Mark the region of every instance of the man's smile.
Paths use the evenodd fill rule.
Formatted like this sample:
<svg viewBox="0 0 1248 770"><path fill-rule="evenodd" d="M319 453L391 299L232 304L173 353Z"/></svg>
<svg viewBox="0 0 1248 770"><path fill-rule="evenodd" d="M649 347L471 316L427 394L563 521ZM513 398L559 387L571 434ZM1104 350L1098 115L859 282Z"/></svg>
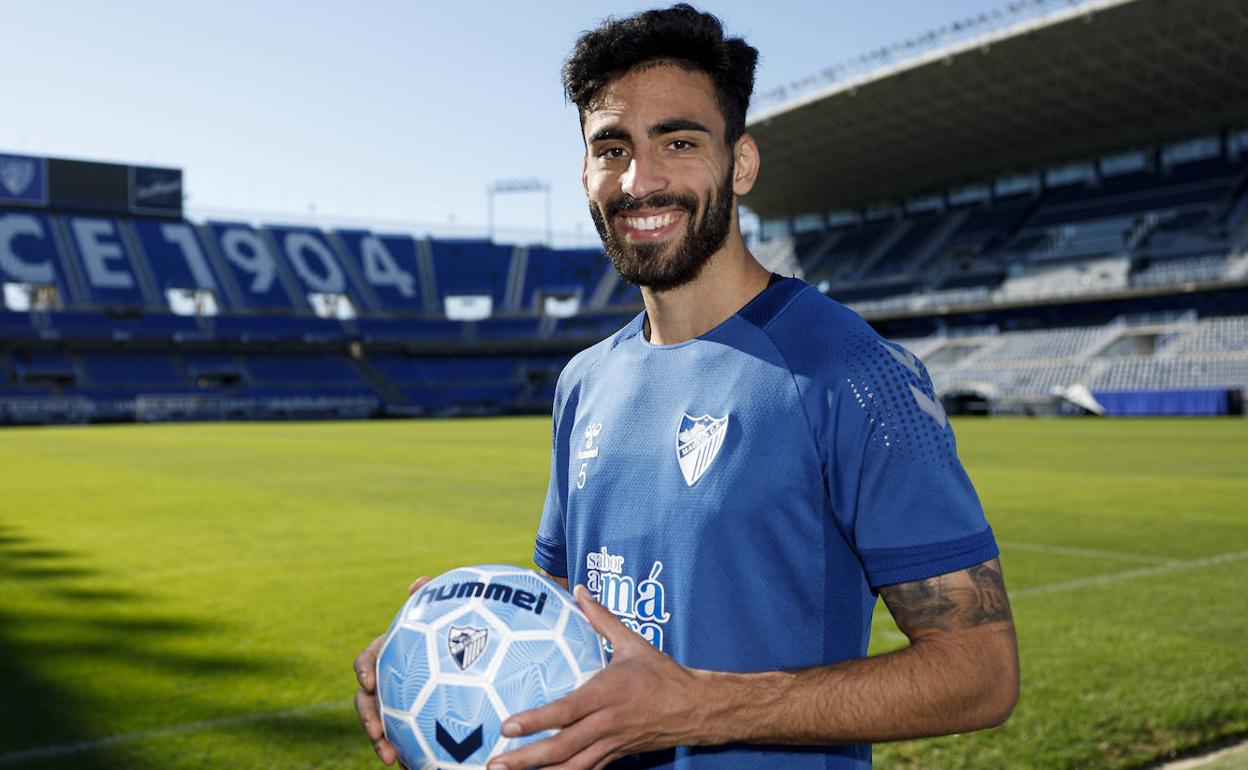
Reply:
<svg viewBox="0 0 1248 770"><path fill-rule="evenodd" d="M645 241L662 239L674 232L687 215L682 209L674 208L666 209L651 209L629 212L617 217L624 236L632 240Z"/></svg>

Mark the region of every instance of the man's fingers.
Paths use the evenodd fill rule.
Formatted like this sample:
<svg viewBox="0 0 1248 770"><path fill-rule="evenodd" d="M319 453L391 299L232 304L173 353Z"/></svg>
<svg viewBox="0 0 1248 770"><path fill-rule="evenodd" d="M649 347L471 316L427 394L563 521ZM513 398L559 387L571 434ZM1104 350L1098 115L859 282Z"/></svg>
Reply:
<svg viewBox="0 0 1248 770"><path fill-rule="evenodd" d="M562 764L548 768L543 770L603 770L608 764L624 755L617 752L612 748L615 742L610 740L600 740L588 746L576 755Z"/></svg>
<svg viewBox="0 0 1248 770"><path fill-rule="evenodd" d="M577 584L573 592L579 606L585 614L596 631L615 647L641 637L622 623L616 615L599 603L583 585Z"/></svg>
<svg viewBox="0 0 1248 770"><path fill-rule="evenodd" d="M503 754L490 761L488 766L489 770L521 770L525 768L557 766L575 756L580 755L601 738L600 732L606 724L597 713L562 730L552 736ZM584 766L592 766L592 762Z"/></svg>
<svg viewBox="0 0 1248 770"><path fill-rule="evenodd" d="M382 763L389 766L394 764L398 758L397 752L391 744L383 738L373 743L373 747L375 752ZM406 767L401 762L400 767Z"/></svg>
<svg viewBox="0 0 1248 770"><path fill-rule="evenodd" d="M396 749L385 738L384 727L377 706L377 699L359 690L355 698L355 705L361 724L365 730L379 759L386 765L392 765L398 757Z"/></svg>
<svg viewBox="0 0 1248 770"><path fill-rule="evenodd" d="M362 690L356 692L354 703L361 724L371 740L375 742L384 737L384 731L375 697Z"/></svg>
<svg viewBox="0 0 1248 770"><path fill-rule="evenodd" d="M613 747L618 745L618 740L614 736L610 738L602 738L594 741L572 756L559 764L548 767L542 770L602 770L612 761L625 755L616 751Z"/></svg>
<svg viewBox="0 0 1248 770"><path fill-rule="evenodd" d="M384 635L377 638L363 651L356 657L353 663L353 667L358 683L363 690L370 693L375 691L375 672L379 651L385 639Z"/></svg>
<svg viewBox="0 0 1248 770"><path fill-rule="evenodd" d="M385 634L377 638L354 659L353 667L360 689L356 694L354 704L361 724L372 743L373 748L381 762L387 765L393 765L398 758L396 749L385 739L384 726L380 713L376 696L376 668L379 653L385 641ZM417 591L432 579L428 576L420 576L409 586L409 596Z"/></svg>
<svg viewBox="0 0 1248 770"><path fill-rule="evenodd" d="M502 734L507 737L519 737L547 730L565 728L595 710L597 697L592 687L594 680L592 679L584 686L561 698L538 708L516 714L508 718L502 725Z"/></svg>

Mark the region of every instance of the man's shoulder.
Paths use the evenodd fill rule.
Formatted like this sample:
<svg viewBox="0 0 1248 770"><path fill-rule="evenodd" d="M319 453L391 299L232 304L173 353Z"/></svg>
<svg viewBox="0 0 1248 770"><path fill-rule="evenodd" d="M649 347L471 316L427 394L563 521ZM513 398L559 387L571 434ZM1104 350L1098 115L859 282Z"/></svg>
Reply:
<svg viewBox="0 0 1248 770"><path fill-rule="evenodd" d="M793 370L809 374L820 372L830 373L878 357L885 340L855 311L820 292L816 288L797 279L785 279L772 287L756 302L745 307L740 315L768 336Z"/></svg>
<svg viewBox="0 0 1248 770"><path fill-rule="evenodd" d="M865 430L873 418L894 422L914 418L914 424L927 425L923 412L943 428L947 419L923 362L901 345L886 339L853 310L823 295L812 287L806 286L761 326L797 380L804 394L821 403L825 394L836 394L834 401L865 421L858 426Z"/></svg>

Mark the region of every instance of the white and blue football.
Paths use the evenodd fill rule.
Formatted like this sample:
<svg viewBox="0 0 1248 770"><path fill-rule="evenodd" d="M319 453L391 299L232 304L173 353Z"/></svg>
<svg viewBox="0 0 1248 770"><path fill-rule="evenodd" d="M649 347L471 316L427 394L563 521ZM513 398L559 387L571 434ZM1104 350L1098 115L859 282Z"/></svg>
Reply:
<svg viewBox="0 0 1248 770"><path fill-rule="evenodd" d="M459 568L440 575L410 597L390 627L377 662L377 691L387 739L395 746L403 763L412 770L484 769L490 758L546 736L550 733L511 739L501 736L501 723L511 715L547 704L580 687L606 664L601 640L568 592L546 577L514 565L481 565Z"/></svg>

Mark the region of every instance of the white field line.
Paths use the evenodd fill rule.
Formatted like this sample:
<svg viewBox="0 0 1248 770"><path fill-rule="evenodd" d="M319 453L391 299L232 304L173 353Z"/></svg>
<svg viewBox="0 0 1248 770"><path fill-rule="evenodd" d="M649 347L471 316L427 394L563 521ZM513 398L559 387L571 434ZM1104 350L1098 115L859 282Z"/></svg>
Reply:
<svg viewBox="0 0 1248 770"><path fill-rule="evenodd" d="M1234 562L1248 559L1248 551L1236 552L1189 560L1169 560L1151 567L1145 567L1100 575L1055 582L1009 591L1010 600L1117 582L1190 569L1194 569ZM889 627L876 632L882 637L896 641L909 641L905 635Z"/></svg>
<svg viewBox="0 0 1248 770"><path fill-rule="evenodd" d="M32 760L73 755L120 744L139 742L169 736L229 727L274 719L279 719L349 705L350 700L337 700L282 710L254 713L218 719L189 722L158 729L119 734L96 740L52 745L0 754L0 766L21 764ZM1111 583L1190 569L1196 569L1248 559L1248 550L1195 559L1168 561L1155 566L1034 586L1010 592L1010 598L1019 598ZM905 636L889 628L879 631L880 636L905 640Z"/></svg>
<svg viewBox="0 0 1248 770"><path fill-rule="evenodd" d="M1161 766L1161 770L1189 770L1210 764L1233 755L1245 755L1239 759L1244 760L1243 764L1248 766L1248 739L1227 747L1205 754L1169 763Z"/></svg>
<svg viewBox="0 0 1248 770"><path fill-rule="evenodd" d="M254 713L217 719L188 722L163 728L119 734L100 739L52 745L9 752L0 755L0 766L16 765L35 760L69 756L121 744L140 742L169 736L229 727L296 716L350 705L352 700L336 700L281 710Z"/></svg>
<svg viewBox="0 0 1248 770"><path fill-rule="evenodd" d="M1241 551L1194 559L1168 562L1154 566L1044 584L1009 592L1010 599L1019 598L1106 584L1186 570L1214 566L1248 559L1248 551Z"/></svg>
<svg viewBox="0 0 1248 770"><path fill-rule="evenodd" d="M1178 562L1183 560L1167 557L1156 557L1112 551L1107 551L1013 541L997 541L1003 549L1034 552L1046 554L1105 559L1154 564L1161 564Z"/></svg>

